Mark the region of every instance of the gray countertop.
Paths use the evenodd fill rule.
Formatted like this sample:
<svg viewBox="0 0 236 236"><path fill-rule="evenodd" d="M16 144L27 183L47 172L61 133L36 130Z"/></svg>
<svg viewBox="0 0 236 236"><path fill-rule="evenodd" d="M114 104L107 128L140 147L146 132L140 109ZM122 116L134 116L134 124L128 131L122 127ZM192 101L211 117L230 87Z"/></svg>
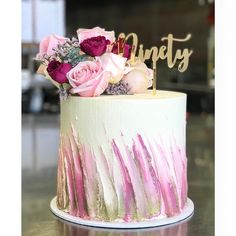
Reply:
<svg viewBox="0 0 236 236"><path fill-rule="evenodd" d="M194 215L191 218L177 224L164 227L146 229L130 230L108 230L82 226L73 224L62 220L53 215L49 209L49 205L56 192L56 186L57 156L59 136L59 115L23 115L22 118L22 236L75 236L82 235L101 236L105 235L134 236L152 235L159 236L214 236L214 117L208 114L196 115L191 114L188 119L187 132L188 177L189 190L188 194L194 203L195 207Z"/></svg>

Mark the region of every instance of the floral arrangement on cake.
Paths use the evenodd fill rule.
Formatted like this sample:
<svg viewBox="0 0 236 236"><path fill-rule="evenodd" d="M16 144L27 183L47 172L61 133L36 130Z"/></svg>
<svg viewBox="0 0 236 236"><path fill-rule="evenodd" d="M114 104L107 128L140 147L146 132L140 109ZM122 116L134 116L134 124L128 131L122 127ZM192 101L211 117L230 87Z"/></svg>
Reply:
<svg viewBox="0 0 236 236"><path fill-rule="evenodd" d="M61 96L65 98L70 94L85 97L91 97L98 96L102 94L120 95L127 94L144 93L148 88L152 86L153 74L153 70L148 68L138 57L134 57L134 60L131 60L132 46L120 38L116 39L114 31L107 31L99 27L95 27L91 29L83 29L81 28L77 30L77 38L67 38L55 35L51 35L41 40L39 47L39 52L36 56L36 60L41 62L37 72L44 75L48 79L59 89Z"/></svg>

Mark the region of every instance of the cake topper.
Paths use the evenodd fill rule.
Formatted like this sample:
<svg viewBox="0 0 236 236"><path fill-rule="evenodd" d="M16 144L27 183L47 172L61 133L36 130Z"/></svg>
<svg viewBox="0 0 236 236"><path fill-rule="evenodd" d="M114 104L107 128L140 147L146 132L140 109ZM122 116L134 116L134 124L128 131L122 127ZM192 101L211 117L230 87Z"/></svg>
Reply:
<svg viewBox="0 0 236 236"><path fill-rule="evenodd" d="M186 37L182 39L173 37L173 34L168 34L167 38L162 36L161 41L167 41L166 45L162 45L158 48L157 46L154 46L149 49L143 49L143 44L139 44L138 58L143 62L150 59L152 60L153 78L153 94L156 95L157 65L158 60L166 60L169 68L173 68L177 62L178 61L179 61L178 70L180 72L184 72L188 67L189 63L189 59L191 55L194 51L187 48L182 49L184 50L178 49L177 48L174 54L173 49L173 43L176 42L184 42L188 41L191 37L191 34L187 34L187 36ZM134 65L135 61L135 57L138 45L138 38L137 34L133 33L129 33L127 36L123 33L120 33L118 39L119 37L119 42L123 41L123 45L132 37L133 41L131 53L131 58L130 60Z"/></svg>

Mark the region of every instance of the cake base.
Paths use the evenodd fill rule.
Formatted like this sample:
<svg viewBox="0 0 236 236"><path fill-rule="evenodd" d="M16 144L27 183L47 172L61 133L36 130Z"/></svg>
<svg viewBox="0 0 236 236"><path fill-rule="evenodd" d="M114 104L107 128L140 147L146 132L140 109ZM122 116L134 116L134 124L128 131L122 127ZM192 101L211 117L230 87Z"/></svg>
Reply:
<svg viewBox="0 0 236 236"><path fill-rule="evenodd" d="M56 202L56 197L55 197L51 200L50 207L51 211L57 216L67 221L78 224L83 225L97 227L105 228L122 229L127 229L144 228L157 227L176 223L184 220L193 215L194 209L194 205L191 199L188 198L185 206L181 213L179 215L171 217L159 219L153 219L135 222L107 222L101 221L85 220L78 217L76 217L72 216L65 212L59 209L58 208Z"/></svg>

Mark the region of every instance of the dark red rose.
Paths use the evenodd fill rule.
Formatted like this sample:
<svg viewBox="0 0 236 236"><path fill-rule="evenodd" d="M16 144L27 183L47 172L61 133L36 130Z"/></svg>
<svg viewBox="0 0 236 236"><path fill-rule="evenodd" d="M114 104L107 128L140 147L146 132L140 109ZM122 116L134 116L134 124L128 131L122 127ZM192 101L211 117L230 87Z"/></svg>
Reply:
<svg viewBox="0 0 236 236"><path fill-rule="evenodd" d="M110 44L110 41L108 40L103 36L98 36L96 37L92 37L84 40L80 45L81 50L87 54L91 56L99 56L105 53L107 48L107 45Z"/></svg>
<svg viewBox="0 0 236 236"><path fill-rule="evenodd" d="M125 42L123 49L123 57L127 57L125 58L129 59L131 55L131 47L132 49L131 45L130 45L126 43ZM118 54L118 42L116 42L113 47L112 49L112 53L117 54Z"/></svg>
<svg viewBox="0 0 236 236"><path fill-rule="evenodd" d="M52 79L61 84L66 83L68 83L68 80L66 76L67 72L69 72L71 70L72 66L68 63L62 63L56 60L53 60L49 62L47 69L47 71Z"/></svg>

